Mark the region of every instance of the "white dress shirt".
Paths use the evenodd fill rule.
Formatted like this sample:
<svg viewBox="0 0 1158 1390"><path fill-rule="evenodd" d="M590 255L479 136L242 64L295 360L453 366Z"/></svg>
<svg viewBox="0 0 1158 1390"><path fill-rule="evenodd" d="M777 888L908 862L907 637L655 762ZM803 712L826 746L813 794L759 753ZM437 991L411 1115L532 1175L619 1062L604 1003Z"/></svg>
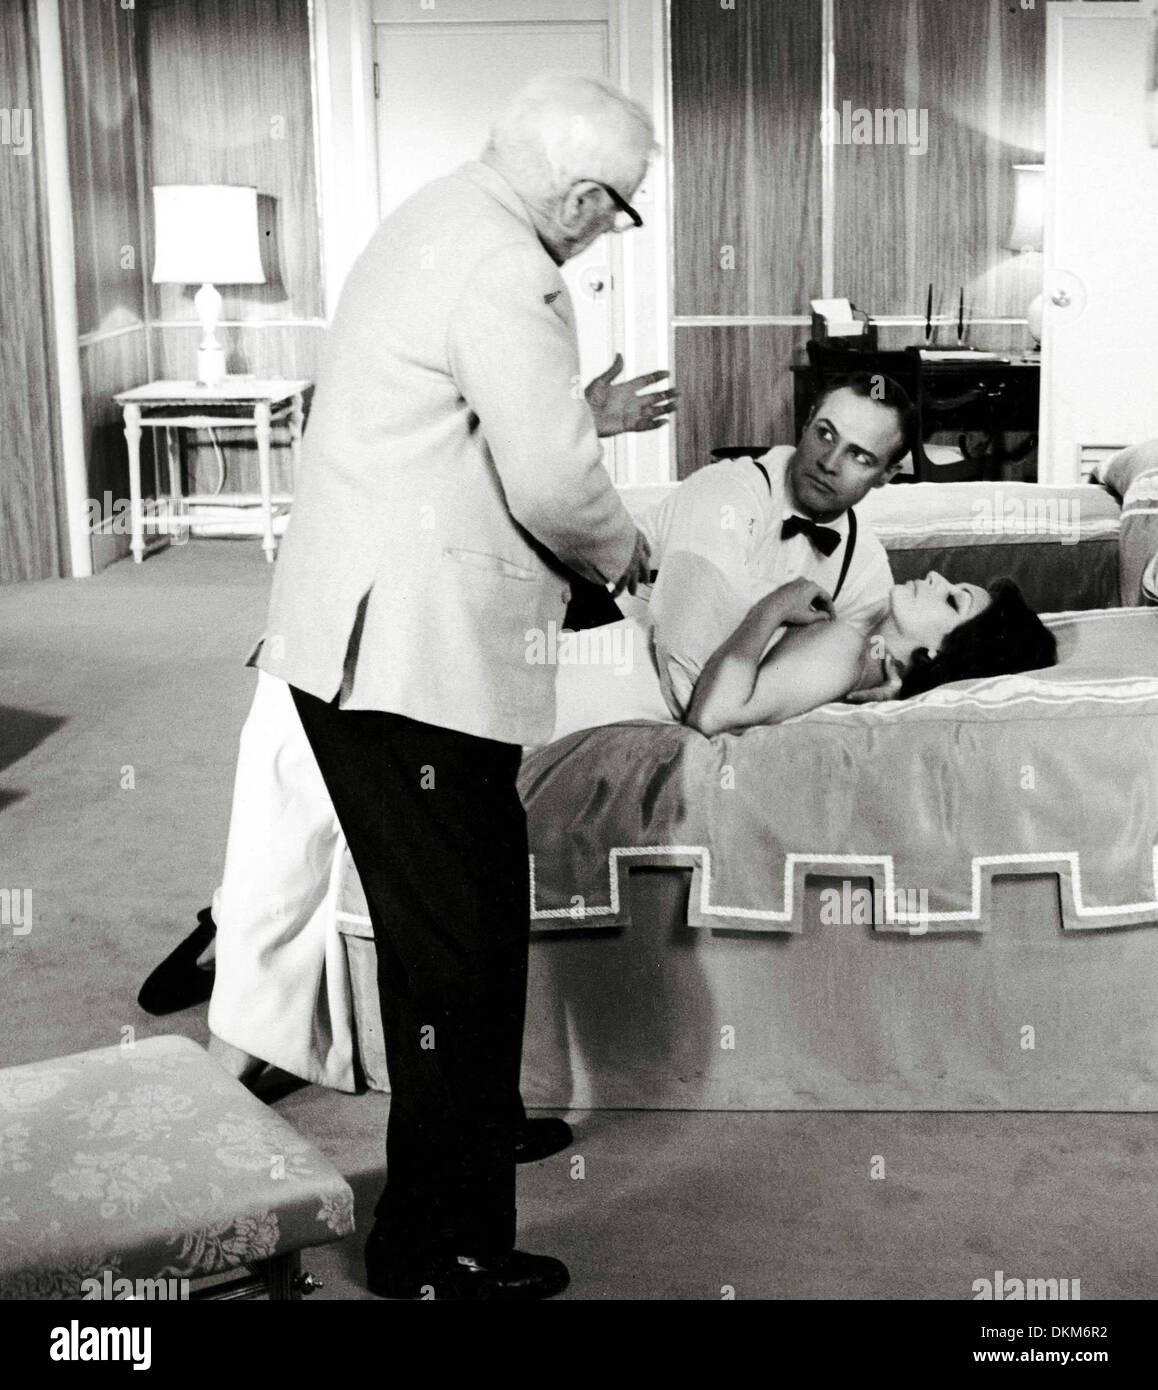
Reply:
<svg viewBox="0 0 1158 1390"><path fill-rule="evenodd" d="M787 466L795 450L790 446L776 446L760 459L768 480L751 459L726 460L699 470L642 518L640 525L652 547L653 565L660 573L651 596L660 682L671 711L681 717L705 661L737 627L754 602L795 578L810 579L831 593L836 589L845 557L849 525L847 513L827 525L843 537L831 556L823 556L803 533L783 540L780 529L788 516L805 515L795 504L787 479ZM886 610L892 579L886 552L872 531L860 522L853 557L835 605L838 617L867 635Z"/></svg>

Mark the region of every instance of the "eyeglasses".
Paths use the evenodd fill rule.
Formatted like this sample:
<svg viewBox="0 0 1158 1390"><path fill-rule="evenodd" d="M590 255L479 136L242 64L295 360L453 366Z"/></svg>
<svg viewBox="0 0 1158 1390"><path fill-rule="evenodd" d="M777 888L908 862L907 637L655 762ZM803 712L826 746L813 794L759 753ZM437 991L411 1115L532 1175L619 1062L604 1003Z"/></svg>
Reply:
<svg viewBox="0 0 1158 1390"><path fill-rule="evenodd" d="M608 185L596 180L591 179L581 181L593 183L607 194L617 209L613 230L617 232L622 232L643 226L643 218L616 190Z"/></svg>

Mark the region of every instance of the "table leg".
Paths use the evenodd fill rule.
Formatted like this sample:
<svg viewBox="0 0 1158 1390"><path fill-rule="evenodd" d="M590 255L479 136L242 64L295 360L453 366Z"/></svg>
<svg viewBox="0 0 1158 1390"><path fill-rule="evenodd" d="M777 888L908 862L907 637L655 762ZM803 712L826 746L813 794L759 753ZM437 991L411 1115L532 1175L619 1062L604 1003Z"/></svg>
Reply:
<svg viewBox="0 0 1158 1390"><path fill-rule="evenodd" d="M169 509L170 526L169 535L173 535L173 522L176 517L183 515L183 493L181 479L181 451L179 427L165 426L168 463L170 504Z"/></svg>
<svg viewBox="0 0 1158 1390"><path fill-rule="evenodd" d="M301 392L293 395L291 408L290 423L291 460L290 493L296 492L296 483L299 471L301 442L303 431L303 398Z"/></svg>
<svg viewBox="0 0 1158 1390"><path fill-rule="evenodd" d="M269 401L260 401L256 403L254 415L258 454L262 504L263 548L268 562L272 563L275 558L277 546L273 531L272 518L271 453L271 407Z"/></svg>
<svg viewBox="0 0 1158 1390"><path fill-rule="evenodd" d="M142 431L140 406L128 402L124 407L124 432L128 447L131 514L131 551L135 563L142 563L144 555L143 514L141 492L140 456L140 444Z"/></svg>

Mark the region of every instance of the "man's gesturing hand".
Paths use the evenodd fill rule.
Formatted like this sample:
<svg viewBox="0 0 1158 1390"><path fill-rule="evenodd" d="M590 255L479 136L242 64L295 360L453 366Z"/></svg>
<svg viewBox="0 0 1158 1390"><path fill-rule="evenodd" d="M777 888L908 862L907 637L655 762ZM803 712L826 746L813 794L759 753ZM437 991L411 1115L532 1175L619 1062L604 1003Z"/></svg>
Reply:
<svg viewBox="0 0 1158 1390"><path fill-rule="evenodd" d="M626 588L629 593L634 594L638 585L650 583L651 563L650 545L643 533L637 529L634 552L631 561L613 590L613 597L617 596Z"/></svg>
<svg viewBox="0 0 1158 1390"><path fill-rule="evenodd" d="M598 436L607 437L622 433L656 430L668 422L671 413L675 410L679 392L667 389L645 392L645 388L667 379L669 372L656 371L613 385L623 368L623 355L618 353L611 366L587 386L585 395L596 421Z"/></svg>

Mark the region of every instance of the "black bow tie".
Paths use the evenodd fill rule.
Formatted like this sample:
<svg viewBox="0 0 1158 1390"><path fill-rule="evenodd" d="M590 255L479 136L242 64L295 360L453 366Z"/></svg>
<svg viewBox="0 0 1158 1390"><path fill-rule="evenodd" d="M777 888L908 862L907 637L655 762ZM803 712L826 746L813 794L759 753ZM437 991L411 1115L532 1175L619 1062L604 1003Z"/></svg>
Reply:
<svg viewBox="0 0 1158 1390"><path fill-rule="evenodd" d="M798 534L802 533L807 536L813 547L826 557L831 556L841 544L842 538L841 533L834 529L820 525L808 518L793 515L784 520L781 532L782 539L787 540Z"/></svg>

